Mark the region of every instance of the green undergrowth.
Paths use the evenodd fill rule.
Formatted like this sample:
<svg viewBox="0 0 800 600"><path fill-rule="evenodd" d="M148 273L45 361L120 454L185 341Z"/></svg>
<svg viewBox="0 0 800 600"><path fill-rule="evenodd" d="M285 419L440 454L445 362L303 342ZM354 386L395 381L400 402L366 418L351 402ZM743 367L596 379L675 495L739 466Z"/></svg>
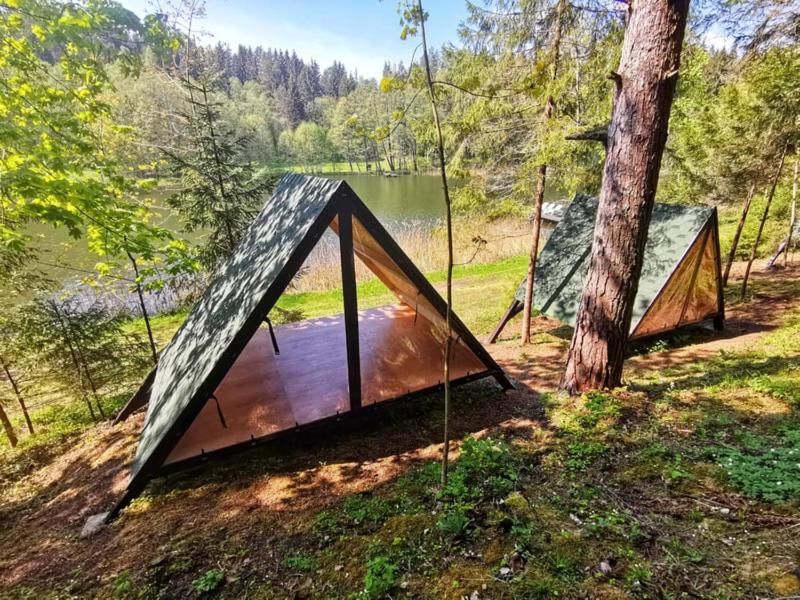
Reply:
<svg viewBox="0 0 800 600"><path fill-rule="evenodd" d="M336 495L336 481L329 482L331 494L309 508L282 510L240 508L235 501L240 485L246 502L251 498L247 485L272 474L295 478L299 506L308 483L281 451L253 450L212 469L155 481L122 519L119 528L129 528L139 519L177 514L181 502L207 498L237 512L223 527L185 526L156 550L132 554L131 562L99 577L88 568L83 577L99 597L144 598L173 597L361 599L402 598L486 599L587 598L748 598L791 597L800 594L800 580L792 574L800 562L797 530L800 523L800 311L792 311L763 336L734 349L651 357L623 389L571 398L561 394L538 395L536 418L526 413L458 439L446 486L441 486L438 462L414 462L397 477L361 493ZM384 419L394 427L429 428L440 406L438 397L388 407ZM459 279L463 306L480 305L491 270L474 264ZM454 411L477 411L490 395L488 384L458 388ZM756 282L752 293L792 292L792 284ZM508 292L525 267L522 259L509 262ZM325 444L302 449L321 454L313 460L327 461ZM341 433L340 442L359 444L359 433Z"/></svg>
<svg viewBox="0 0 800 600"><path fill-rule="evenodd" d="M792 361L799 340L797 315L789 315L784 324L745 352L720 354L699 370L695 361L674 365L633 382L630 388L572 398L554 393L541 398L545 414L540 422L512 432L497 427L485 435L462 438L445 487L440 486L440 464L425 462L371 491L349 495L293 521L286 536L275 541L277 554L283 557L277 567L255 566L257 573L230 579L212 593L233 599L247 591L257 598L291 597L361 599L402 598L677 598L698 596L712 599L772 597L785 588L800 552L790 526L800 522L800 496L796 485L800 439L800 407L788 390L798 377ZM197 561L187 568L188 577L201 578L213 565ZM241 571L241 558L236 556L214 567L225 573ZM136 581L148 598L155 583L142 574ZM763 359L766 347L782 361L776 365ZM239 480L240 471L226 476Z"/></svg>
<svg viewBox="0 0 800 600"><path fill-rule="evenodd" d="M3 483L14 481L67 450L80 434L97 423L91 416L84 401L71 401L66 403L47 406L32 413L35 434L31 435L26 432L24 421L20 414L13 419L16 430L20 432L18 445L13 449L4 442L0 444L0 488ZM103 398L101 401L103 409L107 416L114 416L128 398L127 394Z"/></svg>

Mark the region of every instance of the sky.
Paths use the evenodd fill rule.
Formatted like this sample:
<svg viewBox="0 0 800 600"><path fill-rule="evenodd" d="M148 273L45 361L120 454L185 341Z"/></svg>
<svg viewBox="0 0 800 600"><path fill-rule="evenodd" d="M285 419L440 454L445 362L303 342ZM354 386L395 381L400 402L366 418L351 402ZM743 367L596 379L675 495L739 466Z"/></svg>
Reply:
<svg viewBox="0 0 800 600"><path fill-rule="evenodd" d="M396 0L206 0L206 16L200 23L201 29L208 33L204 43L214 44L218 41L229 44L234 50L239 44L294 50L302 59L315 59L323 69L338 59L351 71L357 71L360 76L380 78L385 61L409 63L414 49L418 42L411 38L403 42L399 36L401 28ZM457 28L467 15L464 0L429 0L423 4L430 17L426 25L429 47L439 47L446 43L458 41ZM148 13L157 12L151 0L121 0L122 4L142 16Z"/></svg>

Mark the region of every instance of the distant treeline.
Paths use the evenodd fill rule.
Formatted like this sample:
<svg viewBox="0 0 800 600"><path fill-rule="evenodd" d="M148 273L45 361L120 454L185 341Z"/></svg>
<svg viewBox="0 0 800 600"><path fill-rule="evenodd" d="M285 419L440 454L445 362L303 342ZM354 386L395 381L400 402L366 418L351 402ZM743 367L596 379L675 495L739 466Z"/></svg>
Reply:
<svg viewBox="0 0 800 600"><path fill-rule="evenodd" d="M197 64L204 64L213 69L226 84L234 77L241 83L256 82L262 86L265 92L274 98L282 115L290 127L296 127L300 122L313 118L313 111L310 106L316 98L324 97L339 98L346 96L356 88L358 80L356 75L349 73L345 65L337 61L322 71L315 59L307 63L294 52L241 45L234 51L227 45L220 43L213 46L197 49L201 59Z"/></svg>

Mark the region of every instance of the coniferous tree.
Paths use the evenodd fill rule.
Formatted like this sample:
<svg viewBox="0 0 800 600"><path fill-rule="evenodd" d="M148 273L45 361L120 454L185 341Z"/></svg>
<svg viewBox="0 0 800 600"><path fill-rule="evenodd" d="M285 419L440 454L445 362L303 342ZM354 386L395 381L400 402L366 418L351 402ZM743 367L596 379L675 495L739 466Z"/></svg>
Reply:
<svg viewBox="0 0 800 600"><path fill-rule="evenodd" d="M129 334L123 328L124 316L112 314L100 305L83 306L79 298L62 298L51 295L42 295L19 308L13 323L19 337L25 339L25 353L21 358L45 380L57 386L66 388L72 396L85 402L93 420L106 417L101 401L105 389L112 388L139 376L149 363L147 345L137 336Z"/></svg>
<svg viewBox="0 0 800 600"><path fill-rule="evenodd" d="M679 71L681 51L689 7L689 0L653 0L630 5L619 70L611 75L615 85L611 124L608 130L608 149L589 264L561 387L573 394L593 389L618 387L621 383L623 364L637 288L644 260L644 249L656 192L660 163L666 141L670 111Z"/></svg>
<svg viewBox="0 0 800 600"><path fill-rule="evenodd" d="M185 152L178 153L168 149L164 150L171 162L175 174L181 178L184 188L169 199L168 203L180 213L187 231L202 229L209 232L199 251L199 260L208 268L212 268L231 255L260 207L263 199L270 189L270 182L256 173L254 165L242 159L248 140L242 136L237 137L220 117L219 104L212 99L212 77L204 73L198 80L184 81L190 107L184 116L187 123L189 146Z"/></svg>

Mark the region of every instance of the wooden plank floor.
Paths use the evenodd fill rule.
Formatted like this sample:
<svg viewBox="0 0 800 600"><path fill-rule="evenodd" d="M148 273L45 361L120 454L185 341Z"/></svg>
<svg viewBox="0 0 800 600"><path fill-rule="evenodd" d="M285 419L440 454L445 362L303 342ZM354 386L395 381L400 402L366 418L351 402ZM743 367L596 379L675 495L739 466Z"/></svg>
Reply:
<svg viewBox="0 0 800 600"><path fill-rule="evenodd" d="M342 315L277 326L275 330L281 355L275 356L267 329L259 329L215 392L218 401L210 399L164 463L169 464L208 452L251 440L348 411L349 403L344 322ZM435 385L442 380L443 334L427 320L405 305L396 305L359 312L360 351L362 380L362 404L368 405L394 398ZM454 350L451 368L453 380L486 369L478 358L460 342Z"/></svg>

